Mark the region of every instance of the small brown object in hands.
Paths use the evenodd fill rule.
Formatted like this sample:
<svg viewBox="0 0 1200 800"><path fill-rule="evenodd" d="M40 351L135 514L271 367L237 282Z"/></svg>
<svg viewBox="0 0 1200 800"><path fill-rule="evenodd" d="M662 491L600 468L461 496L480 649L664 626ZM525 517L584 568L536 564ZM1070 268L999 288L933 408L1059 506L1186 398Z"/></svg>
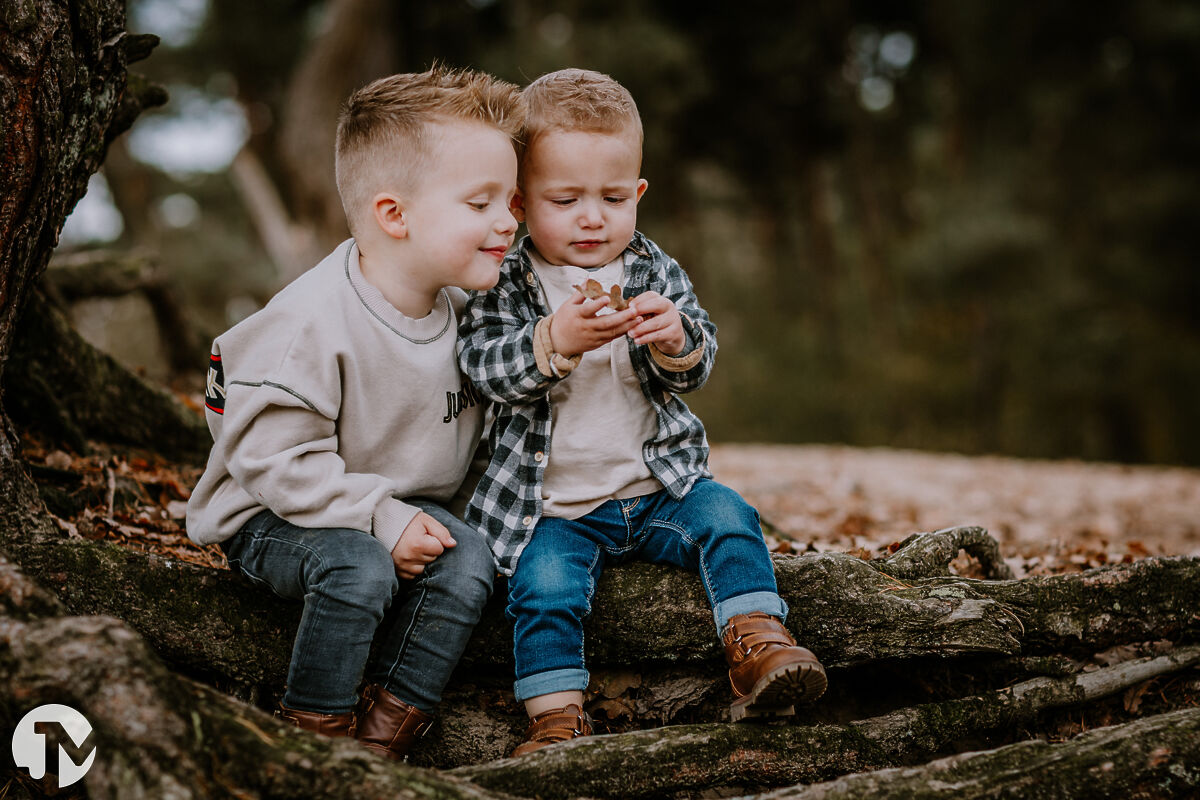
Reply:
<svg viewBox="0 0 1200 800"><path fill-rule="evenodd" d="M605 296L610 297L610 303L608 307L616 311L620 311L629 307L628 301L622 296L621 287L615 284L606 292L598 281L590 278L581 286L577 284L572 286L588 299L598 299Z"/></svg>

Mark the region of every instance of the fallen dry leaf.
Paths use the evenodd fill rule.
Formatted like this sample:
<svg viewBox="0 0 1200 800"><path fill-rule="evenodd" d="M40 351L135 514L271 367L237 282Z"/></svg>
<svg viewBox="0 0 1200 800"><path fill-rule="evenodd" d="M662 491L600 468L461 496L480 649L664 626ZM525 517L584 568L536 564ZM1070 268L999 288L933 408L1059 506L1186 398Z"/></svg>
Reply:
<svg viewBox="0 0 1200 800"><path fill-rule="evenodd" d="M572 285L576 290L580 292L588 299L597 299L609 296L610 302L608 307L616 311L627 309L630 303L622 296L621 286L615 284L606 292L600 283L594 279L588 278L583 285Z"/></svg>
<svg viewBox="0 0 1200 800"><path fill-rule="evenodd" d="M1146 681L1130 688L1124 693L1123 704L1126 711L1132 714L1138 714L1144 696L1150 688L1153 681Z"/></svg>
<svg viewBox="0 0 1200 800"><path fill-rule="evenodd" d="M594 714L598 712L603 712L604 716L611 720L615 720L623 717L629 720L634 719L634 710L630 704L623 699L604 699L589 705L589 712Z"/></svg>

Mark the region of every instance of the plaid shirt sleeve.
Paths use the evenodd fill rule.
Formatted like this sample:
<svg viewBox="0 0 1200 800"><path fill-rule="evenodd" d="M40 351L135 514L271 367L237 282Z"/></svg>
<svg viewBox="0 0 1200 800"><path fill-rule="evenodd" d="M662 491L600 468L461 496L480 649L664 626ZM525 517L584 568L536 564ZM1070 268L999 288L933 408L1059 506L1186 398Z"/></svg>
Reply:
<svg viewBox="0 0 1200 800"><path fill-rule="evenodd" d="M649 372L664 389L676 393L686 393L701 388L707 380L713 367L717 348L716 327L698 301L691 282L684 271L674 259L668 259L665 266L666 290L661 293L674 303L680 312L687 337L694 345L693 351L700 350L700 357L696 364L684 371L671 371L652 358L646 359L646 365ZM678 357L684 358L691 353Z"/></svg>
<svg viewBox="0 0 1200 800"><path fill-rule="evenodd" d="M540 490L545 461L539 454L549 451L550 431L547 391L558 379L546 376L537 367L533 341L534 328L543 312L537 301L528 264L521 247L505 261L497 286L485 293L471 294L460 325L458 349L460 368L482 394L499 403L494 408L495 417L488 436L490 460L463 515L466 522L482 531L490 546L499 572L511 576L520 552L527 543L540 516Z"/></svg>
<svg viewBox="0 0 1200 800"><path fill-rule="evenodd" d="M460 367L467 378L489 399L506 404L528 403L544 395L555 379L544 374L538 369L534 352L533 336L538 316L524 299L513 277L521 272L518 261L510 258L497 286L485 293L473 293L468 302L460 325L458 349Z"/></svg>

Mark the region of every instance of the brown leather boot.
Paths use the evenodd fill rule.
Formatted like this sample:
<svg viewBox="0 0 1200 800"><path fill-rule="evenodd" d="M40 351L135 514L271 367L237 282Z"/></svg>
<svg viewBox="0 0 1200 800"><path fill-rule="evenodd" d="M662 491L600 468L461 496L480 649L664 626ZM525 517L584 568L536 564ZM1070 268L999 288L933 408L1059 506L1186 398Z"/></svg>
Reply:
<svg viewBox="0 0 1200 800"><path fill-rule="evenodd" d="M377 684L370 684L364 689L355 738L366 747L394 761L403 761L415 739L427 731L433 720L432 716L404 702Z"/></svg>
<svg viewBox="0 0 1200 800"><path fill-rule="evenodd" d="M826 690L827 682L824 669L812 652L799 646L777 618L761 612L733 616L722 635L731 684L735 697L730 709L732 722L754 717L793 715L795 704L815 700Z"/></svg>
<svg viewBox="0 0 1200 800"><path fill-rule="evenodd" d="M593 731L591 717L577 705L572 704L565 707L544 711L531 719L525 735L525 741L516 747L510 757L515 757L529 753L554 743L591 735Z"/></svg>
<svg viewBox="0 0 1200 800"><path fill-rule="evenodd" d="M347 712L336 714L326 714L290 709L280 703L277 715L282 720L302 729L312 731L328 737L353 736L355 728L355 716L353 712Z"/></svg>

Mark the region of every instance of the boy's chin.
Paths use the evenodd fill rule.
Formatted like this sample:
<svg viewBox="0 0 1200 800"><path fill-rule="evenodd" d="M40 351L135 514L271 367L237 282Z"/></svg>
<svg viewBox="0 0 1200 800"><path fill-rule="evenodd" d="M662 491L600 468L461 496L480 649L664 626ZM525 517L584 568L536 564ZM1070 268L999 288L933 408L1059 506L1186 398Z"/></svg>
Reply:
<svg viewBox="0 0 1200 800"><path fill-rule="evenodd" d="M486 291L491 289L498 283L499 277L498 269L493 275L482 277L468 281L464 281L459 284L464 290L473 291Z"/></svg>

